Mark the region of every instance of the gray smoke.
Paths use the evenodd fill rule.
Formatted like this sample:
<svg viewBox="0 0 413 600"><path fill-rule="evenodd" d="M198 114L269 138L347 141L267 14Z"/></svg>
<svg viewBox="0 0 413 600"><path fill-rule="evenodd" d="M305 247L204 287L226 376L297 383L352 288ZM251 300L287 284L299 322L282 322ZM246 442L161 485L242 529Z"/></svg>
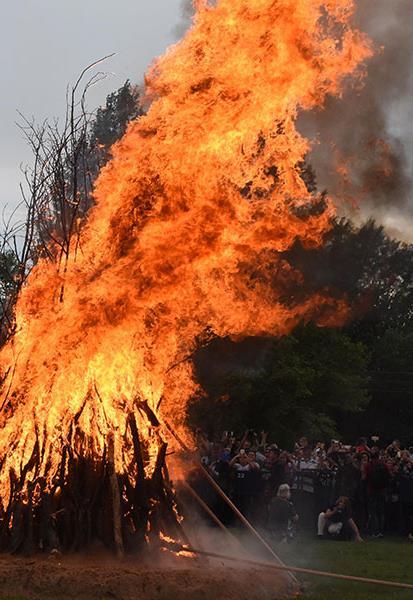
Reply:
<svg viewBox="0 0 413 600"><path fill-rule="evenodd" d="M319 184L340 200L347 196L358 199L360 208L359 217L373 216L376 220L386 225L391 233L412 240L413 212L412 173L413 163L413 105L411 101L413 89L413 0L358 0L357 22L361 30L367 32L376 45L376 55L369 61L367 78L362 89L347 89L343 99L329 99L324 110L305 115L301 118L300 127L305 135L318 139L320 143L313 150L310 160L316 171ZM348 169L346 179L337 171L337 164L345 165Z"/></svg>
<svg viewBox="0 0 413 600"><path fill-rule="evenodd" d="M341 99L329 98L323 110L302 115L299 126L304 135L318 141L311 153L310 161L315 169L320 190L325 188L338 201L340 210L357 220L372 217L385 225L391 234L412 241L413 235L413 104L411 100L413 96L413 0L357 0L356 22L359 28L368 34L375 44L376 54L368 63L367 76L362 87L349 85ZM190 25L193 14L193 0L182 0L181 9L182 18L174 30L176 37L181 38ZM338 165L346 167L346 178L338 169ZM351 205L349 199L357 200L357 208Z"/></svg>
<svg viewBox="0 0 413 600"><path fill-rule="evenodd" d="M181 0L181 19L179 23L173 28L173 33L176 39L181 39L189 27L190 27L192 18L194 13L193 0Z"/></svg>

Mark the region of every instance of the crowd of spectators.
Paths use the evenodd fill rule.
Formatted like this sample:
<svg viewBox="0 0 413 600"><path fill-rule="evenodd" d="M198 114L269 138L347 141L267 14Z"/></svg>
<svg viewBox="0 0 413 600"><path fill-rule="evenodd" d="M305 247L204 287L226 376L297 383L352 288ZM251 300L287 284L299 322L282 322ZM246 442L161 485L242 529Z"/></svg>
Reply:
<svg viewBox="0 0 413 600"><path fill-rule="evenodd" d="M382 443L378 437L360 438L355 445L346 445L338 440L312 443L305 437L301 437L290 451L279 448L277 444L269 442L266 432L259 433L248 429L243 436L237 437L233 432L225 431L219 440L210 440L206 434L198 429L196 433L199 452L203 463L234 503L255 525L274 530L274 522L282 512L291 527L311 528L321 536L328 535L338 528L330 525L344 514L347 534L360 541L364 535L379 538L389 534L407 535L413 542L413 447L403 447L397 439L388 445ZM288 532L282 531L282 538L288 537Z"/></svg>

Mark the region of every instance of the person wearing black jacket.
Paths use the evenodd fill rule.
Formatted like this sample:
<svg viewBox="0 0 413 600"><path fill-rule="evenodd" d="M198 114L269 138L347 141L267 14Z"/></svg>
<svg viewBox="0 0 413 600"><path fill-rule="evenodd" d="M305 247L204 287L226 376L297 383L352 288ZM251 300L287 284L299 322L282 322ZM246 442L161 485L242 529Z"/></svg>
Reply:
<svg viewBox="0 0 413 600"><path fill-rule="evenodd" d="M399 495L401 504L403 524L403 534L408 534L409 538L413 542L413 464L405 454L400 462L399 477Z"/></svg>
<svg viewBox="0 0 413 600"><path fill-rule="evenodd" d="M271 500L269 507L269 521L268 523L271 534L278 540L284 542L291 540L294 536L294 531L293 526L299 519L298 515L290 499L291 497L291 492L288 484L281 484L278 489L276 497Z"/></svg>
<svg viewBox="0 0 413 600"><path fill-rule="evenodd" d="M386 493L390 480L390 473L385 462L380 458L378 450L374 451L372 449L371 459L368 465L367 472L368 514L369 512L369 529L372 536L378 538L384 536L385 520L385 501Z"/></svg>

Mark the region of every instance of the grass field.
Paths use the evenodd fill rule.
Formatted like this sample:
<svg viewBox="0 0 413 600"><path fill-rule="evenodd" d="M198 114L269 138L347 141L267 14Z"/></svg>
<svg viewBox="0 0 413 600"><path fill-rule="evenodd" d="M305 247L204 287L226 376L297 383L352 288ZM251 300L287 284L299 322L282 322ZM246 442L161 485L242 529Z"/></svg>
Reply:
<svg viewBox="0 0 413 600"><path fill-rule="evenodd" d="M306 567L332 571L339 573L372 578L385 579L413 584L413 543L400 539L367 541L361 544L349 542L340 542L321 540L306 539L287 545L278 547L277 551L286 563L292 566ZM357 583L300 575L299 580L304 583L306 591L304 598L308 600L390 600L408 600L413 598L413 590L401 590Z"/></svg>
<svg viewBox="0 0 413 600"><path fill-rule="evenodd" d="M276 548L277 552L287 565L332 571L337 573L372 578L385 579L413 584L413 543L400 539L385 539L365 542L361 544L346 542L321 541L311 538L304 538L287 545L281 545ZM413 590L401 590L372 585L337 580L304 575L297 576L304 589L303 600L413 600ZM0 600L27 600L20 596L4 596L0 594ZM177 596L167 595L168 600L177 600Z"/></svg>

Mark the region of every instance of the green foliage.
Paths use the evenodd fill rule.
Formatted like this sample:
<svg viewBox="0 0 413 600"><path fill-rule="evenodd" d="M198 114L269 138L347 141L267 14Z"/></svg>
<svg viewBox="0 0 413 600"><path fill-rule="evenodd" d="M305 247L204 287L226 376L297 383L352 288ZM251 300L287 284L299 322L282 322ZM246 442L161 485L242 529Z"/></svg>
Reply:
<svg viewBox="0 0 413 600"><path fill-rule="evenodd" d="M382 227L370 220L359 228L345 218L336 222L326 237L324 246L318 249L305 249L297 243L284 257L295 268L302 272L304 281L302 286L306 293L314 293L323 290L332 295L346 299L350 308L350 322L342 333L353 342L363 344L370 356L368 368L371 373L369 392L371 400L365 413L354 413L351 419L343 412L335 415L336 428L346 439L353 439L359 435L378 433L383 439L399 437L406 443L413 443L413 435L409 428L413 415L413 370L412 366L413 300L413 246L390 238ZM319 422L319 409L314 405L314 411L307 415L309 431L313 429L313 421Z"/></svg>
<svg viewBox="0 0 413 600"><path fill-rule="evenodd" d="M208 396L194 401L190 410L190 419L193 425L204 427L212 433L225 429L243 430L246 426L261 430L268 430L281 444L289 444L301 433L316 438L330 437L336 434L336 419L339 415L353 413L362 409L367 404L367 373L368 357L364 346L337 330L319 328L313 325L301 326L291 335L278 340L251 340L241 344L234 344L228 341L219 341L199 353L197 361L199 378ZM249 363L245 364L245 356L249 352L257 357ZM254 350L248 349L248 344L254 346ZM225 353L230 359L225 361Z"/></svg>
<svg viewBox="0 0 413 600"><path fill-rule="evenodd" d="M378 371L389 372L393 372L399 374L403 372L413 372L412 368L413 364L413 327L411 328L395 329L391 328L387 329L376 341L374 345L373 364Z"/></svg>
<svg viewBox="0 0 413 600"><path fill-rule="evenodd" d="M19 273L20 265L17 257L12 250L3 250L0 254L0 346L12 330L14 325L13 312L15 300L17 296L19 288Z"/></svg>
<svg viewBox="0 0 413 600"><path fill-rule="evenodd" d="M390 328L372 340L371 345L372 352L371 373L371 388L372 400L365 416L373 431L385 439L389 436L400 438L403 443L412 444L413 399L413 326L396 329Z"/></svg>
<svg viewBox="0 0 413 600"><path fill-rule="evenodd" d="M377 434L385 441L399 436L403 443L411 444L413 440L410 424L413 417L413 246L391 239L382 228L371 220L359 228L344 220L337 223L330 235L323 253L329 257L330 273L334 267L336 284L346 293L353 307L352 321L346 330L353 340L361 341L368 347L371 358L369 368L371 372L370 401L367 411L362 417L357 417L348 423L341 423L344 435Z"/></svg>
<svg viewBox="0 0 413 600"><path fill-rule="evenodd" d="M326 237L324 246L318 249L308 250L297 244L286 255L287 260L302 272L308 289L315 290L326 288L338 295L347 297L353 310L352 319L354 333L368 340L375 337L389 327L405 327L413 322L413 245L405 244L389 237L382 226L370 221L358 228L346 218L336 222Z"/></svg>
<svg viewBox="0 0 413 600"><path fill-rule="evenodd" d="M122 137L126 130L128 123L132 120L143 114L142 110L139 104L139 99L140 95L137 87L130 84L128 79L121 88L107 96L105 107L100 107L97 111L95 119L91 127L91 142L92 146L102 146L107 150L118 140Z"/></svg>
<svg viewBox="0 0 413 600"><path fill-rule="evenodd" d="M10 250L6 250L0 253L0 299L3 301L16 289L16 278L18 274L19 266L18 260L14 252Z"/></svg>

